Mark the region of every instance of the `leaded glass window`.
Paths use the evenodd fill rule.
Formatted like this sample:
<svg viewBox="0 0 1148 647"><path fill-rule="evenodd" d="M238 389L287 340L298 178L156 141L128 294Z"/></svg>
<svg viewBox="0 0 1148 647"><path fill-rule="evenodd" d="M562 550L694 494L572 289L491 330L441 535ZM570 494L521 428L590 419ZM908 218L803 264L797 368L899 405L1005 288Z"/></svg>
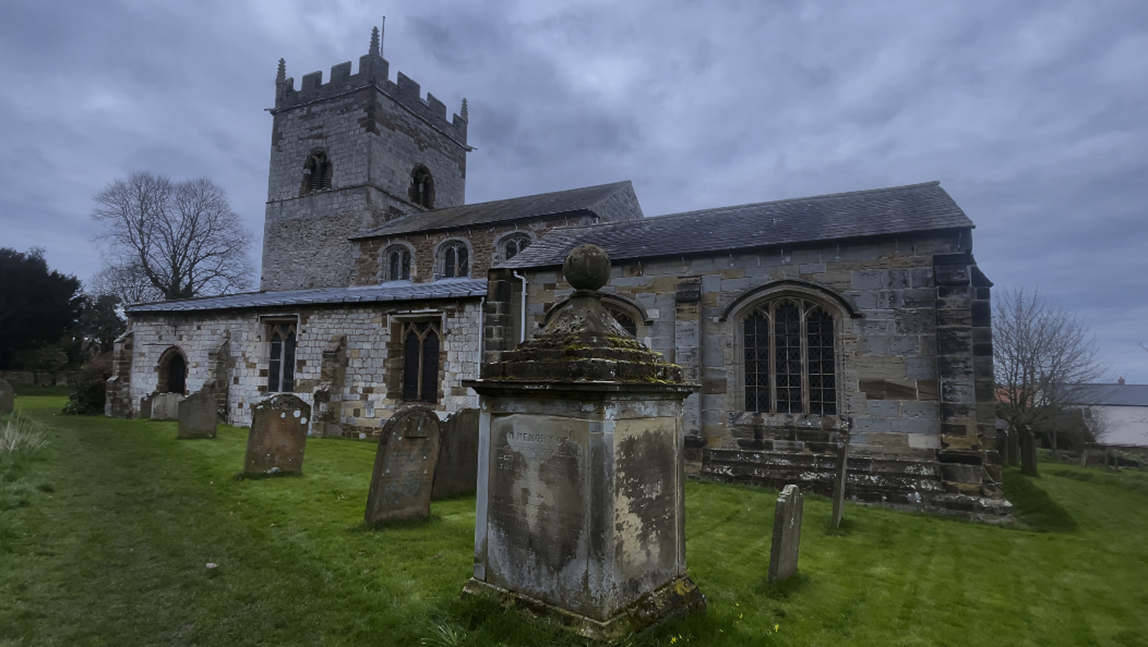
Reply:
<svg viewBox="0 0 1148 647"><path fill-rule="evenodd" d="M531 242L530 236L523 234L517 234L506 238L503 243L504 251L504 259L509 260L525 249Z"/></svg>
<svg viewBox="0 0 1148 647"><path fill-rule="evenodd" d="M402 330L404 354L402 388L402 397L404 401L432 403L437 403L438 391L439 342L440 338L439 325L435 322L411 322L403 324Z"/></svg>
<svg viewBox="0 0 1148 647"><path fill-rule="evenodd" d="M396 246L388 249L385 256L386 262L386 280L410 280L411 257L410 250L403 246Z"/></svg>
<svg viewBox="0 0 1148 647"><path fill-rule="evenodd" d="M295 323L274 323L269 326L269 339L270 343L268 377L268 392L293 392L294 383L296 339Z"/></svg>
<svg viewBox="0 0 1148 647"><path fill-rule="evenodd" d="M442 275L444 278L465 277L469 277L469 257L468 250L465 244L461 242L452 242L444 246L442 251L443 259L443 271Z"/></svg>
<svg viewBox="0 0 1148 647"><path fill-rule="evenodd" d="M745 409L753 412L822 415L837 415L836 395L835 324L833 317L822 306L798 298L786 297L762 304L749 313L743 321Z"/></svg>

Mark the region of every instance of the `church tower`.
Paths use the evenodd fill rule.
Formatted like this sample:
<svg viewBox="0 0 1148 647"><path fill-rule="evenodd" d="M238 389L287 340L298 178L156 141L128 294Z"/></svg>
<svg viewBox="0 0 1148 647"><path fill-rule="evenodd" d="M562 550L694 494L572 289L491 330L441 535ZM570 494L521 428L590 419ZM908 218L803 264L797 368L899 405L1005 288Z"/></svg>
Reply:
<svg viewBox="0 0 1148 647"><path fill-rule="evenodd" d="M324 85L321 71L303 75L300 89L295 90L293 78L287 77L285 60L279 61L273 117L268 196L265 219L261 290L270 291L347 286L352 265L352 246L348 238L401 216L430 209L462 205L465 201L467 137L467 107L464 99L459 113L448 120L445 105L429 93L424 100L418 84L399 72L395 83L388 80L389 64L381 55L380 30L373 28L369 52L360 58L357 74L351 74L351 61L332 67L330 80Z"/></svg>

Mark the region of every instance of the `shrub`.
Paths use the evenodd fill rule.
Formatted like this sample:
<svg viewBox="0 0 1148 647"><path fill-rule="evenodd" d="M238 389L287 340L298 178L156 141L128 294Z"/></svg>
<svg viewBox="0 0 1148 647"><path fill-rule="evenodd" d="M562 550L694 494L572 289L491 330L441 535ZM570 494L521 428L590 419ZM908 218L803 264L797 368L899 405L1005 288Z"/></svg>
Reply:
<svg viewBox="0 0 1148 647"><path fill-rule="evenodd" d="M69 385L69 403L63 408L63 413L71 415L101 415L105 412L106 389L107 380L111 377L112 371L111 353L107 353L94 356L75 376Z"/></svg>

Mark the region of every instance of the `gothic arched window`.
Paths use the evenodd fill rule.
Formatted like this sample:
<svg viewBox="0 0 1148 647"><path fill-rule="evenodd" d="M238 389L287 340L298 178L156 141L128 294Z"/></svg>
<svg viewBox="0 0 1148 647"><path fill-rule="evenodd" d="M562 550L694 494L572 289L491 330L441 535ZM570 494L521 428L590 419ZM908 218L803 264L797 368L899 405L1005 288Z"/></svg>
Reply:
<svg viewBox="0 0 1148 647"><path fill-rule="evenodd" d="M300 195L305 195L316 191L330 189L331 187L332 166L324 151L316 151L309 156L305 165Z"/></svg>
<svg viewBox="0 0 1148 647"><path fill-rule="evenodd" d="M469 277L469 252L466 244L460 241L453 241L444 245L441 249L441 256L443 261L442 278Z"/></svg>
<svg viewBox="0 0 1148 647"><path fill-rule="evenodd" d="M503 239L502 244L503 260L509 260L525 249L532 241L529 235L525 234L513 234Z"/></svg>
<svg viewBox="0 0 1148 647"><path fill-rule="evenodd" d="M433 403L438 401L438 377L440 334L438 322L409 322L402 325L403 354L402 397L403 401Z"/></svg>
<svg viewBox="0 0 1148 647"><path fill-rule="evenodd" d="M745 410L754 412L820 415L837 415L837 404L834 317L821 305L795 297L782 297L761 304L751 310L742 321L744 361Z"/></svg>
<svg viewBox="0 0 1148 647"><path fill-rule="evenodd" d="M296 327L294 322L270 323L268 327L269 351L268 391L273 393L278 392L293 392L294 383L296 339Z"/></svg>
<svg viewBox="0 0 1148 647"><path fill-rule="evenodd" d="M400 245L395 245L388 248L384 254L384 268L385 280L389 281L406 280L410 280L411 270L411 255L410 251L407 247Z"/></svg>
<svg viewBox="0 0 1148 647"><path fill-rule="evenodd" d="M410 201L415 204L430 209L434 208L434 186L433 179L429 170L426 166L419 164L412 172L409 194Z"/></svg>
<svg viewBox="0 0 1148 647"><path fill-rule="evenodd" d="M611 307L607 306L607 310L622 327L632 336L637 337L638 327L634 317L629 313L619 308Z"/></svg>

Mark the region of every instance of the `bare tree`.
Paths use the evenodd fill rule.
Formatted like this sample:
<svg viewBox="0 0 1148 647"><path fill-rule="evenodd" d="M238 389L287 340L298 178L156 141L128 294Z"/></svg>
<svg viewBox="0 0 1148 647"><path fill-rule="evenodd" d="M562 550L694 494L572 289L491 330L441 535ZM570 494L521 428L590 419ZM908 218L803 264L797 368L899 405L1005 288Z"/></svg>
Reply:
<svg viewBox="0 0 1148 647"><path fill-rule="evenodd" d="M106 266L101 275L126 302L155 295L139 287L148 284L164 299L186 298L203 294L223 294L247 289L250 285L253 269L247 254L253 237L230 207L224 190L206 178L177 182L146 172L136 172L128 178L113 181L94 197L96 205L91 216L106 227L97 239L105 244L104 253Z"/></svg>
<svg viewBox="0 0 1148 647"><path fill-rule="evenodd" d="M149 280L146 274L138 264L124 265L114 265L108 264L92 278L89 284L91 293L97 296L110 295L118 297L122 304L129 304L159 301L164 299L164 293Z"/></svg>
<svg viewBox="0 0 1148 647"><path fill-rule="evenodd" d="M1079 402L1083 385L1099 381L1105 369L1099 360L1097 346L1085 321L1042 298L1037 291L1028 296L1022 288L994 295L993 335L994 363L998 391L997 415L1009 423L1011 432L1019 435L1022 472L1036 475L1034 428L1063 413L1066 408Z"/></svg>

